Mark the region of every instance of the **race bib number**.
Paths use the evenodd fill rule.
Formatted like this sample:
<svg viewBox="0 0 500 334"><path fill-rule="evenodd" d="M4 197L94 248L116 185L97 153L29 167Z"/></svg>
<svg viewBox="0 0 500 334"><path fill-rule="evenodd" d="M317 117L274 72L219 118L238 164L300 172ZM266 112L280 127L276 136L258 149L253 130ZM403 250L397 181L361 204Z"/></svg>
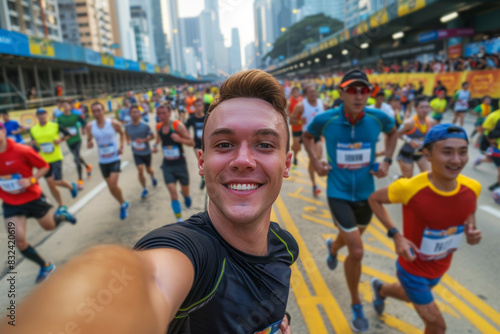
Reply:
<svg viewBox="0 0 500 334"><path fill-rule="evenodd" d="M103 158L107 158L112 156L115 154L116 150L113 144L108 144L104 145L100 145L99 148L99 155Z"/></svg>
<svg viewBox="0 0 500 334"><path fill-rule="evenodd" d="M139 143L135 141L132 142L132 147L136 150L141 151L146 149L146 143Z"/></svg>
<svg viewBox="0 0 500 334"><path fill-rule="evenodd" d="M442 259L457 250L463 238L465 225L461 225L448 228L447 230L437 230L425 229L420 247L420 251L419 256L422 260L429 261Z"/></svg>
<svg viewBox="0 0 500 334"><path fill-rule="evenodd" d="M265 329L261 331L256 332L253 334L275 334L279 331L282 320L281 320L272 324Z"/></svg>
<svg viewBox="0 0 500 334"><path fill-rule="evenodd" d="M23 177L19 174L12 174L14 175L2 176L0 178L0 188L4 191L11 194L18 194L24 191L24 190L20 185L18 181Z"/></svg>
<svg viewBox="0 0 500 334"><path fill-rule="evenodd" d="M202 138L203 130L204 129L198 129L197 128L196 133L197 138L201 139Z"/></svg>
<svg viewBox="0 0 500 334"><path fill-rule="evenodd" d="M78 128L76 127L68 127L67 130L71 136L76 136L78 133Z"/></svg>
<svg viewBox="0 0 500 334"><path fill-rule="evenodd" d="M53 143L41 143L40 146L40 148L43 153L48 153L46 154L53 153L55 149L55 147Z"/></svg>
<svg viewBox="0 0 500 334"><path fill-rule="evenodd" d="M175 160L180 158L180 151L179 146L175 145L171 145L173 146L164 146L163 149L164 158L167 160Z"/></svg>
<svg viewBox="0 0 500 334"><path fill-rule="evenodd" d="M371 157L371 143L337 143L337 167L340 169L358 169L368 167L370 163Z"/></svg>

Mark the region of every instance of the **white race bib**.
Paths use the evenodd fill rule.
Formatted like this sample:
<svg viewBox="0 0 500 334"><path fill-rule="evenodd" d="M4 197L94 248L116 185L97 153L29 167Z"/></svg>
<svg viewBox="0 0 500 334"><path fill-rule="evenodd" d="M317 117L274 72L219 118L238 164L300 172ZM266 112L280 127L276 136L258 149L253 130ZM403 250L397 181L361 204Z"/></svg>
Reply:
<svg viewBox="0 0 500 334"><path fill-rule="evenodd" d="M67 130L71 136L74 136L78 134L78 128L76 127L68 127Z"/></svg>
<svg viewBox="0 0 500 334"><path fill-rule="evenodd" d="M423 260L429 261L442 259L457 250L463 238L465 225L461 225L448 228L447 230L437 230L425 229L420 247L420 252L419 257Z"/></svg>
<svg viewBox="0 0 500 334"><path fill-rule="evenodd" d="M110 157L114 155L116 151L115 146L112 144L108 144L106 145L100 145L99 148L99 155L103 158L105 158Z"/></svg>
<svg viewBox="0 0 500 334"><path fill-rule="evenodd" d="M371 143L337 143L337 167L340 169L358 169L370 166L369 165L371 160Z"/></svg>
<svg viewBox="0 0 500 334"><path fill-rule="evenodd" d="M11 194L17 194L23 192L24 190L20 185L18 181L22 178L20 174L12 174L14 175L0 177L0 188L4 191Z"/></svg>
<svg viewBox="0 0 500 334"><path fill-rule="evenodd" d="M204 129L198 129L197 128L196 133L197 138L201 139L202 138L203 130Z"/></svg>
<svg viewBox="0 0 500 334"><path fill-rule="evenodd" d="M180 150L178 146L177 145L174 145L170 146L164 146L163 149L164 158L167 160L175 160L180 158Z"/></svg>
<svg viewBox="0 0 500 334"><path fill-rule="evenodd" d="M40 148L43 153L47 153L48 154L53 153L55 148L54 144L49 142L50 143L42 143L40 144Z"/></svg>
<svg viewBox="0 0 500 334"><path fill-rule="evenodd" d="M136 141L132 141L132 147L136 150L141 151L146 149L146 143L137 143Z"/></svg>

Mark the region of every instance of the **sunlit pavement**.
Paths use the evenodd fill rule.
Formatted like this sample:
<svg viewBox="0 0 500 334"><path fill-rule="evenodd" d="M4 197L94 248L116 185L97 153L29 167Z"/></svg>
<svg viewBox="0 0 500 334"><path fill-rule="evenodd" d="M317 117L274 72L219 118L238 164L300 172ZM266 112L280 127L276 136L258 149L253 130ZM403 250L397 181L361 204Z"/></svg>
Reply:
<svg viewBox="0 0 500 334"><path fill-rule="evenodd" d="M322 192L318 198L313 197L307 169L307 156L303 150L299 156L299 165L283 183L281 194L273 208L273 219L295 236L300 248L300 258L292 268L290 300L288 310L292 315L292 333L350 333L350 299L345 280L342 262L347 254L345 248L340 252L338 268L334 271L327 270L325 239L336 236L337 231L333 224L326 200L326 179L318 179ZM128 219L119 221L119 206L105 187L98 167L96 150L83 150L84 158L94 166L93 176L85 182L85 190L73 201L66 190L61 190L69 208L77 211L78 222L76 226L64 224L54 232L45 232L31 219L28 225L28 240L43 257L59 266L91 246L104 243L114 243L132 246L139 238L152 229L175 221L160 169L161 152L153 156L153 165L159 184L154 190L148 177L149 196L143 201L140 197L141 191L130 148L126 146L122 161L123 167L119 183L131 205ZM470 144L470 161L463 173L480 181L484 188L478 203L477 222L484 235L479 246L470 246L463 242L459 250L454 256L451 269L434 290L434 295L445 317L449 333L500 333L500 291L496 282L500 267L500 261L495 259L498 249L496 237L500 228L500 208L493 201L487 187L494 182L496 174L495 166L486 164L473 169L472 162L478 153ZM423 324L410 305L399 301L389 300L383 317L378 318L371 306L372 294L369 283L372 277L377 277L386 282L395 282L395 254L392 240L386 236L385 228L374 218L363 237L365 249L360 289L366 315L371 323L368 333L423 333ZM21 261L21 255L17 252L16 278L17 302L33 289L38 267L29 261ZM199 189L200 178L197 174L195 155L188 147L186 151L190 173L193 207L182 212L187 217L205 208L205 192ZM76 173L72 157L66 153L64 176L69 181L76 181ZM3 311L8 305L6 277L2 277L0 284L0 306ZM2 227L0 236L1 264L6 263L7 235ZM400 171L394 163L387 178L377 181L377 187L387 186ZM401 206L392 204L386 209L401 228ZM472 118L467 118L466 130L469 134L472 129ZM45 182L41 180L46 194L50 198ZM18 314L17 321L29 321Z"/></svg>

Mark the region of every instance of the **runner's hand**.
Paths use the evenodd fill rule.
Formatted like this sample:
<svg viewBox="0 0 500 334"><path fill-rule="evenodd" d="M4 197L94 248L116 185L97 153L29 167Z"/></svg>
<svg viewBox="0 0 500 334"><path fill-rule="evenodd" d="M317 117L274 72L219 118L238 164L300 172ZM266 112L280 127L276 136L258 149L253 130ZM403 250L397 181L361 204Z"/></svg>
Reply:
<svg viewBox="0 0 500 334"><path fill-rule="evenodd" d="M319 176L326 176L329 172L331 169L331 167L328 162L324 161L317 160L314 164L314 167Z"/></svg>
<svg viewBox="0 0 500 334"><path fill-rule="evenodd" d="M31 178L22 178L18 180L18 184L24 189L25 189L31 186L32 185L30 179Z"/></svg>
<svg viewBox="0 0 500 334"><path fill-rule="evenodd" d="M411 262L412 261L416 259L416 255L419 251L417 247L409 240L405 238L400 234L396 234L395 238L394 239L395 245L395 249L397 254L402 257L406 260Z"/></svg>
<svg viewBox="0 0 500 334"><path fill-rule="evenodd" d="M142 143L146 142L145 141L145 140L141 138L137 138L136 140L135 138L135 142L139 144Z"/></svg>
<svg viewBox="0 0 500 334"><path fill-rule="evenodd" d="M466 224L465 229L466 239L468 244L473 245L475 245L479 243L482 237L481 232L480 230L476 229L476 227L471 224Z"/></svg>
<svg viewBox="0 0 500 334"><path fill-rule="evenodd" d="M157 153L158 151L157 147L153 147L152 152L153 153Z"/></svg>
<svg viewBox="0 0 500 334"><path fill-rule="evenodd" d="M123 148L124 147L120 146L117 153L119 154L117 155L122 155L123 153Z"/></svg>
<svg viewBox="0 0 500 334"><path fill-rule="evenodd" d="M288 320L287 316L285 315L283 319L283 320L280 325L280 329L282 334L291 334L291 329Z"/></svg>
<svg viewBox="0 0 500 334"><path fill-rule="evenodd" d="M176 133L172 133L171 135L171 139L178 143L182 143L182 139L181 136L180 136Z"/></svg>
<svg viewBox="0 0 500 334"><path fill-rule="evenodd" d="M56 145L59 145L62 141L62 139L56 139L53 141L54 145L58 146Z"/></svg>
<svg viewBox="0 0 500 334"><path fill-rule="evenodd" d="M376 176L377 178L381 178L387 176L389 168L389 164L386 162L384 161L379 164L378 172L370 171L371 174Z"/></svg>
<svg viewBox="0 0 500 334"><path fill-rule="evenodd" d="M411 140L409 144L413 149L419 149L421 146L421 142L415 140Z"/></svg>
<svg viewBox="0 0 500 334"><path fill-rule="evenodd" d="M88 140L87 143L87 147L88 149L92 149L93 147L93 141L92 140Z"/></svg>

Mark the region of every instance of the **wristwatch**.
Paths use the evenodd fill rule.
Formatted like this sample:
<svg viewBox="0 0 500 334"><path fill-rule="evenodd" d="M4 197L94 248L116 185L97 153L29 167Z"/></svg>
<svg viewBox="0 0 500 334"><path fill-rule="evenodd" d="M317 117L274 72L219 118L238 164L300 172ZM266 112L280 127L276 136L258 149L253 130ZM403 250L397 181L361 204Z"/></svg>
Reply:
<svg viewBox="0 0 500 334"><path fill-rule="evenodd" d="M389 229L387 233L388 237L392 238L396 235L395 234L399 233L398 229L396 227L392 227L394 228Z"/></svg>
<svg viewBox="0 0 500 334"><path fill-rule="evenodd" d="M31 177L30 180L31 185L35 185L37 183L37 179L35 177Z"/></svg>
<svg viewBox="0 0 500 334"><path fill-rule="evenodd" d="M383 161L388 163L390 166L392 163L392 159L388 157L385 157L383 160Z"/></svg>

